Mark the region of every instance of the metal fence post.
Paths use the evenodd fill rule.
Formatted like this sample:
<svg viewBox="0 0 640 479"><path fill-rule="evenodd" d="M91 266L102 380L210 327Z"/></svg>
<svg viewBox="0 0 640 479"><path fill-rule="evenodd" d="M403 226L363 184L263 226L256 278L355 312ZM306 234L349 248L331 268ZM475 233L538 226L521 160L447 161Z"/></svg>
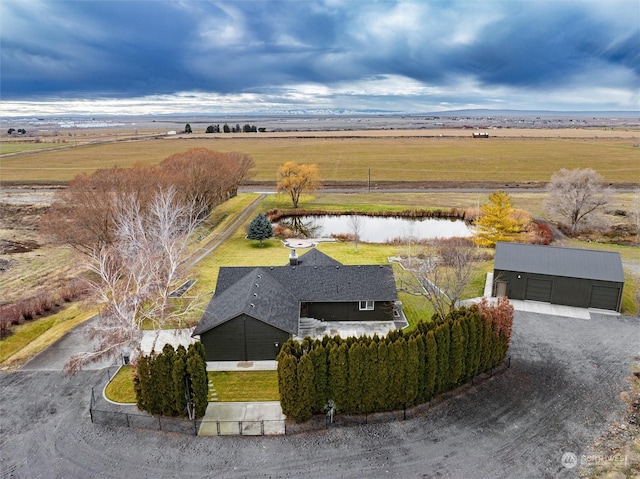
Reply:
<svg viewBox="0 0 640 479"><path fill-rule="evenodd" d="M242 421L238 421L239 431L239 435L243 436L242 431Z"/></svg>
<svg viewBox="0 0 640 479"><path fill-rule="evenodd" d="M221 432L220 429L220 424L218 420L216 420L216 426L217 434L218 436L222 435L219 433Z"/></svg>
<svg viewBox="0 0 640 479"><path fill-rule="evenodd" d="M265 435L264 430L264 420L261 420L261 435L263 436Z"/></svg>

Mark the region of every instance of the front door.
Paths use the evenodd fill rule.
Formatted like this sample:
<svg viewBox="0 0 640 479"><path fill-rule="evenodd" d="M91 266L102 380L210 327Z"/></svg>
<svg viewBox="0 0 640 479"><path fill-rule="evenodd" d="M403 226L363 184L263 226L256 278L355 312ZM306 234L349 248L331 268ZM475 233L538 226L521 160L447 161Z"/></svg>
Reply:
<svg viewBox="0 0 640 479"><path fill-rule="evenodd" d="M507 287L508 283L503 281L498 281L496 284L496 297L502 297L507 295Z"/></svg>

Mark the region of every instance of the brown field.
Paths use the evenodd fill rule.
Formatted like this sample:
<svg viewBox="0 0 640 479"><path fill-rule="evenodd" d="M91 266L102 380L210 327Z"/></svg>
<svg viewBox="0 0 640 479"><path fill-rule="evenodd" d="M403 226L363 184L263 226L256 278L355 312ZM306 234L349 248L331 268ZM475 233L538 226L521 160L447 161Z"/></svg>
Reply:
<svg viewBox="0 0 640 479"><path fill-rule="evenodd" d="M595 168L610 183L640 183L640 150L637 146L638 130L589 129L525 130L490 130L490 139L473 139L469 130L427 130L403 131L397 130L269 133L212 135L186 135L130 141L110 141L116 133L122 138L126 134L113 132L100 143L87 145L80 138L75 146L57 147L44 151L0 156L2 183L44 183L67 182L79 173L117 166L127 167L137 163L157 163L172 154L194 148L207 148L223 151L240 151L251 155L256 162L254 181L274 181L277 167L287 160L318 164L323 180L330 182L366 182L370 171L371 181L412 182L438 181L455 182L475 181L526 183L548 181L552 173L561 168ZM11 151L4 141L3 151Z"/></svg>

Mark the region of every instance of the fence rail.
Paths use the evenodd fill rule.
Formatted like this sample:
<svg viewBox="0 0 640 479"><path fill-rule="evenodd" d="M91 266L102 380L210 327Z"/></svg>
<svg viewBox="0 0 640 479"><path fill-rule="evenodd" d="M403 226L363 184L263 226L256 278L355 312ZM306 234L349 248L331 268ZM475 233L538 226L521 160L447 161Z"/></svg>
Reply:
<svg viewBox="0 0 640 479"><path fill-rule="evenodd" d="M507 357L504 361L461 381L458 388L440 394L427 403L399 410L366 414L335 414L331 421L327 417L316 415L308 423L298 424L288 423L284 420L224 421L201 418L193 420L153 415L135 410L135 406L125 406L111 403L104 398L102 392L104 388L120 368L106 368L91 389L90 414L92 423L113 426L139 428L179 433L191 435L212 436L232 435L255 436L290 434L337 427L404 420L420 416L435 405L460 392L461 388L468 388L491 377L495 374L506 371L511 365L511 358ZM132 408L131 412L122 411L125 408Z"/></svg>

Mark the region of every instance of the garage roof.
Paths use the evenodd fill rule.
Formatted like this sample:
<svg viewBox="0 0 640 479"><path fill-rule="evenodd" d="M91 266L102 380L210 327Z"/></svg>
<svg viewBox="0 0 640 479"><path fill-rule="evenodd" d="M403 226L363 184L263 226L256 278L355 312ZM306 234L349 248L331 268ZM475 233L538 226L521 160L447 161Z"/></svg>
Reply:
<svg viewBox="0 0 640 479"><path fill-rule="evenodd" d="M498 270L509 271L598 280L624 283L624 277L621 260L619 253L582 249L498 242L496 246L494 269Z"/></svg>

